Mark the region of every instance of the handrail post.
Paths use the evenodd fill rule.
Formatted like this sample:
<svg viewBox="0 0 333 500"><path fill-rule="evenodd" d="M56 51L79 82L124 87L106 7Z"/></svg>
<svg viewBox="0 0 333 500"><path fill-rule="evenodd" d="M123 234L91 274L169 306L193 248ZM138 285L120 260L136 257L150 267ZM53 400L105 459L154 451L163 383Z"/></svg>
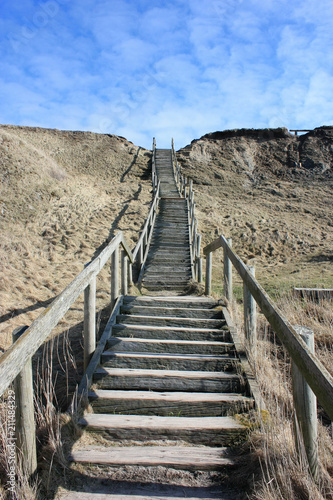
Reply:
<svg viewBox="0 0 333 500"><path fill-rule="evenodd" d="M128 258L126 254L125 250L122 250L121 255L121 291L122 295L127 295L128 291Z"/></svg>
<svg viewBox="0 0 333 500"><path fill-rule="evenodd" d="M232 281L232 264L227 254L227 252L225 248L224 251L224 295L226 299L230 302L232 299L233 288ZM232 246L232 240L230 237L227 241L227 242L230 247Z"/></svg>
<svg viewBox="0 0 333 500"><path fill-rule="evenodd" d="M197 236L196 249L197 269L197 277L198 283L202 283L202 260L200 256L201 240L201 234L198 234Z"/></svg>
<svg viewBox="0 0 333 500"><path fill-rule="evenodd" d="M15 418L11 421L15 422L16 446L19 452L18 456L24 469L29 476L35 473L37 466L36 432L35 428L34 409L33 379L32 367L31 357L14 380L15 400L16 409ZM13 342L15 343L28 327L24 326L15 329L13 333Z"/></svg>
<svg viewBox="0 0 333 500"><path fill-rule="evenodd" d="M90 282L84 291L84 371L85 371L89 363L91 356L96 348L96 276L93 276Z"/></svg>
<svg viewBox="0 0 333 500"><path fill-rule="evenodd" d="M139 268L141 269L143 262L144 253L143 250L143 240L140 245L139 252Z"/></svg>
<svg viewBox="0 0 333 500"><path fill-rule="evenodd" d="M245 337L247 338L253 356L255 357L256 351L257 339L256 316L256 302L245 283L244 281L243 284L244 311L244 323ZM250 274L255 278L255 269L252 265L248 269Z"/></svg>
<svg viewBox="0 0 333 500"><path fill-rule="evenodd" d="M294 419L295 439L297 452L300 456L302 453L302 443L304 447L307 457L310 471L314 479L318 480L318 432L317 409L317 398L301 374L294 362L292 362L292 378L293 396L295 412ZM313 354L314 352L314 332L308 328L301 326L294 326L295 330L305 342Z"/></svg>
<svg viewBox="0 0 333 500"><path fill-rule="evenodd" d="M206 257L206 276L205 289L205 293L206 295L210 295L211 293L211 287L212 267L212 252L209 252Z"/></svg>
<svg viewBox="0 0 333 500"><path fill-rule="evenodd" d="M128 286L132 286L133 284L133 265L129 260L128 262Z"/></svg>
<svg viewBox="0 0 333 500"><path fill-rule="evenodd" d="M111 307L112 309L114 305L119 294L119 245L118 245L113 252L111 258Z"/></svg>

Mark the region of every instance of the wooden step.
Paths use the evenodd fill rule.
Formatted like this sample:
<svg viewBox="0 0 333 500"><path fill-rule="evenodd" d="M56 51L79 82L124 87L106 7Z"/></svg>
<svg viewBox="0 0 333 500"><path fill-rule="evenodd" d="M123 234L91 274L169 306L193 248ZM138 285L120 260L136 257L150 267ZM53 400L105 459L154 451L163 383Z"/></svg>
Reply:
<svg viewBox="0 0 333 500"><path fill-rule="evenodd" d="M139 369L129 369L98 367L95 372L93 379L99 388L103 389L118 389L168 391L215 392L243 392L244 388L239 376L235 373L223 372L195 371Z"/></svg>
<svg viewBox="0 0 333 500"><path fill-rule="evenodd" d="M187 318L198 318L205 319L203 318L214 319L222 319L222 313L221 309L190 308L174 307L160 307L156 306L134 305L124 305L121 309L121 314L136 314L150 316L167 316Z"/></svg>
<svg viewBox="0 0 333 500"><path fill-rule="evenodd" d="M226 323L225 319L207 319L193 318L195 319L185 318L169 317L165 316L161 317L154 316L138 315L117 315L117 324L140 324L144 325L177 327L196 328L208 328L217 329L227 324Z"/></svg>
<svg viewBox="0 0 333 500"><path fill-rule="evenodd" d="M223 342L230 342L231 338L229 328L226 324L220 329L191 328L181 327L156 326L138 325L133 324L129 325L121 324L117 324L112 327L112 336L126 337L145 338L149 339L150 338L188 340L215 340Z"/></svg>
<svg viewBox="0 0 333 500"><path fill-rule="evenodd" d="M160 441L169 440L183 440L195 444L214 446L230 446L246 437L247 432L247 428L231 417L174 417L131 415L87 414L77 422L87 430L96 433L100 433L104 438L114 440L135 440L145 442L152 440Z"/></svg>
<svg viewBox="0 0 333 500"><path fill-rule="evenodd" d="M165 278L165 279L162 278L158 280L152 278L148 278L144 280L142 280L142 286L148 289L163 290L163 286L167 289L178 288L184 291L185 291L187 287L190 280L191 279L183 280L179 280L177 281Z"/></svg>
<svg viewBox="0 0 333 500"><path fill-rule="evenodd" d="M163 266L166 265L172 264L172 263L177 267L184 265L191 265L191 260L189 254L183 257L179 256L176 259L169 251L169 255L157 254L155 252L155 255L150 252L147 260L149 264L156 263L157 263Z"/></svg>
<svg viewBox="0 0 333 500"><path fill-rule="evenodd" d="M229 487L214 486L208 487L196 487L180 486L158 482L153 479L147 484L143 478L139 483L131 481L125 483L125 487L123 481L115 482L103 477L103 483L110 482L107 486L101 485L101 480L97 480L93 477L81 481L80 491L73 491L63 490L57 495L56 500L184 500L185 497L188 500L233 500L240 498L240 492L232 492ZM92 492L92 488L96 488L96 491Z"/></svg>
<svg viewBox="0 0 333 500"><path fill-rule="evenodd" d="M172 284L162 284L164 285L159 284L155 285L148 284L144 285L142 290L141 290L144 295L146 289L147 292L154 293L159 293L168 291L171 294L177 295L181 295L185 294L188 290L188 284L184 285Z"/></svg>
<svg viewBox="0 0 333 500"><path fill-rule="evenodd" d="M239 364L239 359L228 354L213 356L215 355L191 354L167 354L163 353L131 352L103 351L101 358L102 367L142 369L156 369L179 370L202 371L230 371L235 369Z"/></svg>
<svg viewBox="0 0 333 500"><path fill-rule="evenodd" d="M71 452L69 459L71 461L84 464L97 464L115 467L132 466L137 466L152 467L161 466L181 470L218 470L228 467L234 467L238 462L236 458L231 456L227 448L221 447L169 446L156 446L116 447L86 446L77 450Z"/></svg>
<svg viewBox="0 0 333 500"><path fill-rule="evenodd" d="M227 416L231 412L234 414L246 411L253 407L253 399L237 394L198 393L142 391L100 390L96 389L89 392L89 397L90 403L95 413L101 413L141 415L176 416L196 417L203 416Z"/></svg>
<svg viewBox="0 0 333 500"><path fill-rule="evenodd" d="M215 355L229 353L234 347L233 343L220 342L216 341L199 341L160 339L152 339L111 337L107 344L108 348L120 352L130 351L131 352L175 353L209 354Z"/></svg>
<svg viewBox="0 0 333 500"><path fill-rule="evenodd" d="M123 302L126 305L132 304L133 305L157 305L160 307L179 307L192 308L190 307L199 308L214 308L223 304L213 299L206 297L186 296L177 298L168 296L154 297L132 296L125 296Z"/></svg>
<svg viewBox="0 0 333 500"><path fill-rule="evenodd" d="M149 278L153 280L169 278L170 276L170 270L166 270L164 271L160 270L156 269L158 270L147 269L144 274L144 278L142 279L146 279ZM192 277L191 269L185 269L187 270L176 271L172 271L173 277L174 275L178 282L178 280L187 281Z"/></svg>

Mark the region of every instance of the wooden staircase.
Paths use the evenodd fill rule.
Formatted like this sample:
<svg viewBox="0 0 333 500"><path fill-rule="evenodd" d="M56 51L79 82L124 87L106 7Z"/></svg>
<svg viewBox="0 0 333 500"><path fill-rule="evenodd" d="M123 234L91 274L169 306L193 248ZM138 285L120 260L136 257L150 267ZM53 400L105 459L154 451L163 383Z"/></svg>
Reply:
<svg viewBox="0 0 333 500"><path fill-rule="evenodd" d="M236 467L237 461L228 448L245 440L247 429L233 416L253 408L254 403L241 372L240 365L232 338L218 302L209 298L185 296L181 297L136 297L126 296L99 365L95 373L89 395L90 408L79 421L84 433L71 452L72 469L84 476L80 491L68 492L58 498L72 499L85 498L82 494L89 491L89 498L132 498L133 490L138 487L135 480L146 483L148 490L155 484L166 488L166 496L172 498L183 497L173 483L167 485L168 470L186 471L194 477L199 471L214 474L224 468ZM231 490L216 484L197 489L194 498L236 498ZM119 497L117 482L108 481L121 470L126 492L130 485L131 494ZM103 490L103 496L97 496L99 490L93 491L96 474L107 481L113 493ZM142 498L161 498L149 495ZM142 466L146 474L142 478Z"/></svg>
<svg viewBox="0 0 333 500"><path fill-rule="evenodd" d="M192 271L191 260L188 207L187 200L180 197L174 177L171 154L171 150L157 149L155 159L156 169L160 184L160 194L161 198L154 228L149 252L147 258L141 282L142 288L149 292L167 292L175 294L184 294L193 275Z"/></svg>
<svg viewBox="0 0 333 500"><path fill-rule="evenodd" d="M171 152L167 150L156 150L156 166L160 182L161 201L141 284L150 296L126 296L118 300L119 308L117 315L112 315L113 327L99 365L94 372L88 395L90 405L78 423L83 433L70 452L72 478L58 494L57 498L64 500L107 499L134 500L180 498L227 500L245 498L245 493L223 484L221 472L237 466L238 460L230 450L246 439L247 429L235 415L248 411L254 406L254 400L237 354L234 341L220 302L210 298L185 295L186 288L192 275L187 202L179 195L172 171Z"/></svg>

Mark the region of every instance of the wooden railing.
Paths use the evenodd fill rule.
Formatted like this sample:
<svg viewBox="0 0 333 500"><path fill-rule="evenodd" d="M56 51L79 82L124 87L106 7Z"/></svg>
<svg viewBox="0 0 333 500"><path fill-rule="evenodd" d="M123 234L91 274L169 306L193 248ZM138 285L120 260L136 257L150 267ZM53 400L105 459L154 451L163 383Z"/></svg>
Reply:
<svg viewBox="0 0 333 500"><path fill-rule="evenodd" d="M200 257L201 239L201 235L197 233L198 227L198 222L195 215L195 207L193 185L193 180L181 175L180 167L177 161L174 145L174 141L172 138L172 159L174 175L175 179L180 195L187 199L189 219L189 224L190 230L189 234L191 254L192 272L192 277L200 283L202 282L202 258Z"/></svg>
<svg viewBox="0 0 333 500"><path fill-rule="evenodd" d="M222 246L224 253L224 294L229 301L232 296L232 264L242 280L244 287L244 321L245 333L251 349L255 350L257 341L256 332L256 311L255 304L257 304L278 337L286 349L292 361L293 365L303 377L333 422L333 378L315 355L302 336L298 333L297 328L291 325L258 282L254 275L254 270L247 267L232 249L230 239L221 236L204 248L203 252L206 257L206 294L211 294L212 253ZM316 412L313 412L313 397L309 400L303 401L300 409L300 403L293 398L300 429L303 434L305 449L307 453L311 472L316 476L318 469L317 457L314 451L317 432L316 430L317 422ZM306 383L293 380L294 394L299 394L299 387ZM305 393L310 392L304 389ZM306 400L309 395L305 395Z"/></svg>
<svg viewBox="0 0 333 500"><path fill-rule="evenodd" d="M128 286L133 283L133 265L137 263L139 272L143 269L149 246L158 206L160 185L155 168L155 150L156 146L154 138L153 149L152 178L154 196L147 219L135 248L132 252L121 231L115 236L95 259L86 265L83 270L43 312L30 326L16 329L13 335L13 344L0 358L0 396L14 383L16 396L18 441L24 466L28 472L33 473L36 468L36 445L34 416L32 368L32 357L40 346L45 342L59 322L77 299L84 291L84 367L86 374L78 392L82 395L87 385L92 364L98 359L102 343L96 348L96 277L111 258L111 288L110 298L112 313L108 325L112 324L115 315L119 309L122 296L127 294ZM106 332L101 340L106 341Z"/></svg>

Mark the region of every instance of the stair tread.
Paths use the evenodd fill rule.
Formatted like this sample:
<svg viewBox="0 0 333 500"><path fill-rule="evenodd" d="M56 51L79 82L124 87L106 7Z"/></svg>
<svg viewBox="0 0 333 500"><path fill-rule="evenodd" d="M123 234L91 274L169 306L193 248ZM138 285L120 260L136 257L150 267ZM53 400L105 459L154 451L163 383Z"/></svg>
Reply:
<svg viewBox="0 0 333 500"><path fill-rule="evenodd" d="M79 420L79 424L83 426L88 426L95 429L114 428L126 429L127 428L133 428L154 430L163 429L200 431L205 429L218 432L222 430L246 430L246 427L232 417L178 417L134 415L122 415L102 414L88 413Z"/></svg>
<svg viewBox="0 0 333 500"><path fill-rule="evenodd" d="M140 369L118 368L112 368L99 366L94 373L98 374L106 374L110 376L131 377L141 378L139 377L162 378L166 379L178 377L184 379L201 379L229 380L233 379L238 381L239 377L238 373L226 372L194 371L186 370L175 370L153 369Z"/></svg>
<svg viewBox="0 0 333 500"><path fill-rule="evenodd" d="M218 328L209 328L209 330L205 328L191 327L169 326L160 326L148 325L140 324L141 325L130 324L118 323L112 327L117 329L124 328L131 330L139 329L142 330L143 328L150 331L159 331L157 330L166 331L188 332L193 333L217 333L221 334L225 331Z"/></svg>
<svg viewBox="0 0 333 500"><path fill-rule="evenodd" d="M94 389L88 393L89 398L103 398L115 400L118 399L122 399L159 400L167 402L171 401L175 402L179 401L184 402L215 402L252 401L252 398L247 397L237 393L193 393L177 391L144 391L118 390Z"/></svg>
<svg viewBox="0 0 333 500"><path fill-rule="evenodd" d="M189 340L171 339L148 339L140 338L126 337L112 336L109 340L109 342L114 340L123 342L127 343L135 342L139 344L142 343L148 343L152 345L157 344L165 344L166 346L172 344L176 344L180 346L201 346L203 347L208 346L215 347L224 346L228 346L232 347L234 345L232 342L210 341Z"/></svg>
<svg viewBox="0 0 333 500"><path fill-rule="evenodd" d="M126 357L141 358L143 357L149 359L155 358L158 359L188 360L208 361L215 360L225 360L229 362L233 361L237 363L238 358L234 357L230 357L229 354L220 355L198 354L159 353L149 352L129 352L105 351L102 353L102 357L119 357L117 358Z"/></svg>
<svg viewBox="0 0 333 500"><path fill-rule="evenodd" d="M140 446L117 447L107 448L99 446L85 446L71 452L68 460L83 463L94 463L118 466L134 465L141 466L164 466L176 468L196 469L200 470L217 468L228 465L235 465L236 461L234 457L227 456L227 448L217 447L173 446Z"/></svg>
<svg viewBox="0 0 333 500"><path fill-rule="evenodd" d="M218 319L210 318L185 318L173 316L150 316L146 314L144 315L134 315L120 314L119 317L121 319L124 317L130 317L132 320L133 318L140 319L151 319L172 320L178 320L181 322L192 321L194 320L200 323L201 322L210 322L215 323L219 322L225 324L225 320L222 318Z"/></svg>

